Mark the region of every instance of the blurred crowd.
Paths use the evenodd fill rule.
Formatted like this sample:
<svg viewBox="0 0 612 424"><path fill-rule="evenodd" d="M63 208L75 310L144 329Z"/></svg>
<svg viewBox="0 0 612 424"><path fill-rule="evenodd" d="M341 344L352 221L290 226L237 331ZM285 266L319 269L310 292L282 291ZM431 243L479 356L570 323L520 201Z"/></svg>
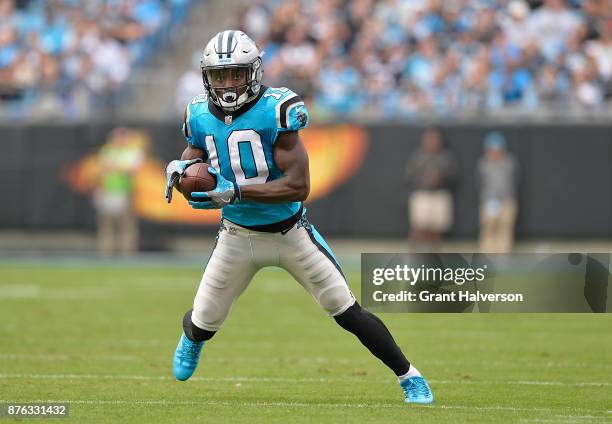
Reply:
<svg viewBox="0 0 612 424"><path fill-rule="evenodd" d="M112 107L121 93L120 89L134 67L146 61L165 37L169 29L183 19L191 0L0 0L0 108L4 116L16 117L59 116L75 119L92 115L91 111Z"/></svg>
<svg viewBox="0 0 612 424"><path fill-rule="evenodd" d="M239 19L239 26L265 49L266 81L272 85L285 85L310 97L313 112L320 116L335 115L408 118L415 115L514 114L538 111L567 114L573 111L579 114L610 112L612 101L612 5L609 0L348 0L263 0L247 3Z"/></svg>

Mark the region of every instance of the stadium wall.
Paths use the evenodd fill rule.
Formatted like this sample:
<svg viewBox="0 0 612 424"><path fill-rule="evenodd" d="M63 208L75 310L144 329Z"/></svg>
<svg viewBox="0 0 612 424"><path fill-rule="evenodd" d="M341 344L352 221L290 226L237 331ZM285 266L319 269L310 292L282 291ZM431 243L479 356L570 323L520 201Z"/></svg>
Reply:
<svg viewBox="0 0 612 424"><path fill-rule="evenodd" d="M476 162L482 153L482 140L487 131L496 130L504 134L520 165L518 238L612 237L612 170L610 166L612 155L612 125L486 125L458 124L440 126L444 139L459 161L460 173L455 189L455 223L450 236L460 238L476 236L478 228L478 196L475 177ZM319 128L315 147L320 158L311 162L312 173L321 171L318 167L327 167L320 180L329 188L308 204L309 218L324 234L337 236L384 237L404 237L408 234L407 205L408 188L404 180L406 160L418 146L423 127L400 125L375 125L352 128L366 135L359 148L365 151L361 158L352 154L356 141L351 132L345 132L344 140L332 135L333 127ZM95 214L88 195L75 189L73 170L76 165L100 146L117 123L98 123L78 125L5 125L0 128L0 188L2 195L0 214L0 228L34 230L67 229L92 231L95 226ZM143 129L150 138L152 155L159 164L159 190L152 196L163 196L163 164L179 155L184 146L179 129L173 124L131 123L127 126ZM194 226L142 217L143 233L163 240L168 231L213 233L216 229L216 221ZM333 167L351 167L339 178ZM337 150L338 143L346 144L346 150Z"/></svg>

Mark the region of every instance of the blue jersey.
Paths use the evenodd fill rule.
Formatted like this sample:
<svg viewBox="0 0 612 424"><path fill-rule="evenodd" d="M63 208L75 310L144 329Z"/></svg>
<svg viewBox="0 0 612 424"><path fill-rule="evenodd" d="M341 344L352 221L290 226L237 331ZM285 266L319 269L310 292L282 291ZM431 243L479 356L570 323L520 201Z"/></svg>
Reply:
<svg viewBox="0 0 612 424"><path fill-rule="evenodd" d="M279 133L299 130L308 126L308 113L304 103L298 95L286 88L271 88L262 86L258 98L231 115L225 113L204 95L197 96L187 105L183 130L188 143L206 151L211 165L218 170L223 177L241 186L266 183L282 177L282 171L274 164L273 149ZM300 212L302 202L264 203L248 200L241 200L222 208L222 217L241 226L252 227L274 224L285 220Z"/></svg>

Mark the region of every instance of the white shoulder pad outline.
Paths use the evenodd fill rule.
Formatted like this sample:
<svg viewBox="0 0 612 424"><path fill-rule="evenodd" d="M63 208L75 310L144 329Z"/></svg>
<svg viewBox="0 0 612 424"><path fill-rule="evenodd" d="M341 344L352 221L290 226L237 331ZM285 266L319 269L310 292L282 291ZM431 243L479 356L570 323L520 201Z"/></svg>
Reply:
<svg viewBox="0 0 612 424"><path fill-rule="evenodd" d="M190 104L187 104L184 114L183 130L184 136L189 140L192 136L192 132L190 122L191 113L190 110Z"/></svg>
<svg viewBox="0 0 612 424"><path fill-rule="evenodd" d="M289 128L290 111L295 107L302 105L303 107L304 103L298 94L292 92L290 95L280 101L276 106L276 124L277 128Z"/></svg>
<svg viewBox="0 0 612 424"><path fill-rule="evenodd" d="M208 101L208 97L207 93L203 93L195 96L187 105L185 109L184 119L183 126L183 132L186 138L190 139L192 135L192 131L190 123L191 113L191 106L207 102Z"/></svg>

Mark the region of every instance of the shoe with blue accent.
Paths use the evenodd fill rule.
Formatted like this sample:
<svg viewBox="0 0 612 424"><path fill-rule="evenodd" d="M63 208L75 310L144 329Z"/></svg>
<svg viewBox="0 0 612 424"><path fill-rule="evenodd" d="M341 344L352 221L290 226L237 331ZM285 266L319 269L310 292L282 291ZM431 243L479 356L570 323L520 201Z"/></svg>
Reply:
<svg viewBox="0 0 612 424"><path fill-rule="evenodd" d="M412 376L414 377L409 377L400 382L400 385L404 392L405 396L404 402L408 403L429 404L433 402L434 398L430 388L426 380L421 376Z"/></svg>
<svg viewBox="0 0 612 424"><path fill-rule="evenodd" d="M180 381L185 381L193 375L198 364L200 354L204 345L204 341L196 342L191 340L183 333L181 336L174 355L173 366L173 372L176 379Z"/></svg>

